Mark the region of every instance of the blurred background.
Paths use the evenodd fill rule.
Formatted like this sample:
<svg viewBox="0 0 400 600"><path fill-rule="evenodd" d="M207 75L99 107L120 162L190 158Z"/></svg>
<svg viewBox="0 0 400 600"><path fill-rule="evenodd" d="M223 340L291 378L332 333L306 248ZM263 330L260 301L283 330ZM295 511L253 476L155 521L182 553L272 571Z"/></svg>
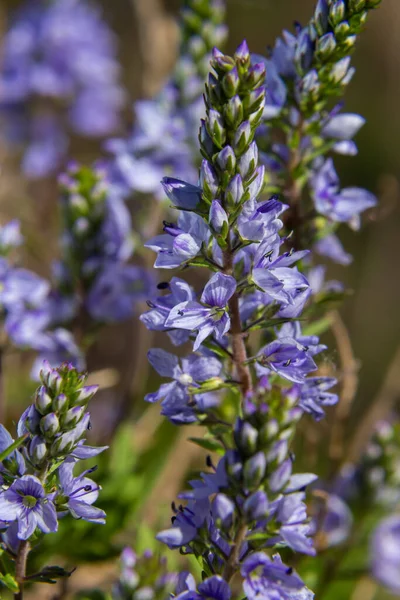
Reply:
<svg viewBox="0 0 400 600"><path fill-rule="evenodd" d="M372 404L377 408L372 418L377 419L385 414L389 405L400 397L400 271L397 263L400 235L400 0L383 0L381 7L369 17L366 30L360 37L353 60L356 72L345 99L345 111L362 114L368 121L357 137L359 153L355 158L339 157L335 161L342 184L368 188L378 196L380 205L365 218L361 232L354 232L343 226L339 233L345 247L355 258L349 267L329 267L328 278L343 280L352 291L340 310L345 326L344 354L358 384L347 433L349 437ZM109 25L116 34L126 100L119 137L126 135L133 125L132 103L137 99L152 96L163 86L173 67L178 47L176 17L180 7L178 0L97 0ZM138 445L146 445L156 430L158 410L149 417L144 414L143 393L156 387L154 375L148 373L144 358L136 353L145 335L144 326L135 319L129 324L113 325L105 330L89 355L89 368L104 389L93 410L96 423L94 437L108 437L102 427L110 410L120 407L119 386L128 383L130 415L140 420ZM0 218L3 223L11 217L20 217L26 239L25 262L41 275L49 275L50 261L57 253L57 189L55 183L27 182L19 172L19 156L12 152L3 137L1 141ZM253 52L263 53L284 28L291 29L294 21L307 22L315 5L312 0L227 0L227 17L229 32L228 51L232 51L244 37ZM7 357L6 381L10 408L9 421L16 419L34 385L29 379L30 358L17 354ZM89 162L103 154L102 143L74 137L68 154L78 161ZM166 466L153 494L162 491L163 502L157 507L162 511L179 487L179 482L172 481ZM5 32L11 14L18 6L19 2L2 0L0 4L0 31ZM176 439L181 435L166 424L158 439ZM344 359L335 349L329 355L330 362L339 363ZM178 438L177 445L169 444L172 460L181 452ZM47 197L45 215L40 212L39 197ZM189 453L182 468L189 468L193 457ZM326 342L333 347L332 334L326 334ZM150 523L154 517L150 508L147 514ZM135 206L131 210L135 227Z"/></svg>

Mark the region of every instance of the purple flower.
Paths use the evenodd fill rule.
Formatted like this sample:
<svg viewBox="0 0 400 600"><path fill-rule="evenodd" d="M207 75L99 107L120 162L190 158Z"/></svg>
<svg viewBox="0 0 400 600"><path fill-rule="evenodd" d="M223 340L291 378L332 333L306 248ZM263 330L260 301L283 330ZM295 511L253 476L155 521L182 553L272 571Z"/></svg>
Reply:
<svg viewBox="0 0 400 600"><path fill-rule="evenodd" d="M291 338L281 338L270 343L261 350L258 356L258 361L262 366L267 367L281 376L296 383L303 383L307 375L311 372L317 370L317 366L311 356L306 347Z"/></svg>
<svg viewBox="0 0 400 600"><path fill-rule="evenodd" d="M320 509L312 521L311 526L314 532L322 532L324 548L328 548L341 544L348 539L353 523L353 517L350 508L342 498L334 494L328 494L321 504Z"/></svg>
<svg viewBox="0 0 400 600"><path fill-rule="evenodd" d="M199 397L195 394L192 398L188 391L188 387L195 388L208 380L219 376L222 366L217 358L191 355L186 359L182 359L181 367L177 357L161 349L151 349L148 354L149 361L155 370L164 377L169 377L174 380L170 383L162 384L157 392L147 394L144 399L150 402L163 400L161 405L162 409L161 413L169 418L175 424L191 422L197 420L196 409L205 409L207 400L204 393Z"/></svg>
<svg viewBox="0 0 400 600"><path fill-rule="evenodd" d="M164 177L162 180L162 185L166 194L175 207L182 208L188 210L194 210L201 200L202 192L202 188L200 187L189 184L182 180L169 177Z"/></svg>
<svg viewBox="0 0 400 600"><path fill-rule="evenodd" d="M181 212L178 219L178 224L164 222L164 228L165 234L156 236L146 243L145 247L149 248L158 254L154 267L158 268L166 268L171 269L176 268L198 255L203 244L208 241L210 234L208 226L200 216L191 212Z"/></svg>
<svg viewBox="0 0 400 600"><path fill-rule="evenodd" d="M0 463L0 472L6 472L11 473L15 475L23 475L26 469L24 460L22 454L18 450L14 450L5 460ZM14 441L10 434L2 424L0 424L0 454L12 445ZM1 474L0 479L1 481Z"/></svg>
<svg viewBox="0 0 400 600"><path fill-rule="evenodd" d="M313 546L313 542L310 536L312 531L309 522L305 503L303 502L305 495L303 492L292 493L286 494L276 500L271 507L271 514L279 524L279 534L274 538L269 541L269 545L273 545L277 543L283 543L289 547L294 551L314 556L316 552ZM306 481L310 482L310 476ZM314 481L316 476L313 476ZM290 488L290 482L288 487Z"/></svg>
<svg viewBox="0 0 400 600"><path fill-rule="evenodd" d="M315 206L318 212L336 222L346 222L355 228L359 227L360 213L376 204L376 197L365 189L354 187L344 188L340 191L340 182L334 167L332 159L327 159L315 172L311 180L311 184Z"/></svg>
<svg viewBox="0 0 400 600"><path fill-rule="evenodd" d="M45 533L56 532L58 527L56 511L53 502L47 497L40 481L35 477L31 475L26 475L14 481L8 489L0 493L0 520L7 522L17 521L18 525L18 538L22 540L27 540L34 532L37 527Z"/></svg>
<svg viewBox="0 0 400 600"><path fill-rule="evenodd" d="M20 223L17 219L13 219L3 226L0 227L0 253L3 255L7 254L10 250L19 246L23 243L23 238L20 231Z"/></svg>
<svg viewBox="0 0 400 600"><path fill-rule="evenodd" d="M75 461L66 461L59 467L58 472L60 485L60 489L54 500L56 503L58 510L68 510L75 519L82 519L92 523L105 524L105 511L92 506L97 499L100 487L85 475L93 470L86 471L77 477L73 477L73 470L75 465Z"/></svg>
<svg viewBox="0 0 400 600"><path fill-rule="evenodd" d="M370 553L371 557L371 571L376 580L385 586L395 594L400 594L400 516L396 514L384 519L377 527L372 537Z"/></svg>
<svg viewBox="0 0 400 600"><path fill-rule="evenodd" d="M345 266L349 265L352 261L352 257L350 254L346 253L340 241L336 235L332 234L328 234L321 239L317 241L314 247L316 252L321 255L330 259L337 263Z"/></svg>
<svg viewBox="0 0 400 600"><path fill-rule="evenodd" d="M327 377L310 377L305 380L300 389L299 406L306 412L312 415L317 422L325 416L324 407L327 406L334 406L338 401L338 395L327 391L338 383L335 378Z"/></svg>
<svg viewBox="0 0 400 600"><path fill-rule="evenodd" d="M244 562L241 569L241 573L244 578L243 588L244 592L249 600L258 600L262 598L266 600L310 600L314 597L313 593L305 588L304 584L298 575L290 568L283 564L279 555L275 554L272 559L262 552L256 552L248 557Z"/></svg>
<svg viewBox="0 0 400 600"><path fill-rule="evenodd" d="M236 289L236 282L233 277L219 273L215 273L206 285L201 296L201 303L193 301L184 302L179 304L172 309L166 321L166 325L176 328L180 328L192 331L197 329L198 333L193 348L196 351L204 340L209 336L213 334L219 341L227 333L230 327L230 318L226 310L227 305L229 300L233 295Z"/></svg>

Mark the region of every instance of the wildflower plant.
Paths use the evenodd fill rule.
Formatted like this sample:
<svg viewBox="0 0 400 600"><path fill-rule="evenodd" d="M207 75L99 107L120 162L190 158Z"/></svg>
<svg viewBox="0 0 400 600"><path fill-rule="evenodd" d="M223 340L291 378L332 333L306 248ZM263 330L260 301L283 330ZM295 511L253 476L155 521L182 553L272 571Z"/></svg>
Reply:
<svg viewBox="0 0 400 600"><path fill-rule="evenodd" d="M30 575L26 572L28 555L40 541L44 534L55 533L58 528L58 519L68 515L94 523L105 524L105 512L93 505L98 497L99 486L87 476L96 470L92 468L78 474L75 467L82 460L96 456L106 448L85 445L86 433L90 425L90 416L86 406L97 390L97 386L85 386L87 376L78 372L68 362L53 370L45 361L40 373L41 384L35 394L33 403L22 414L17 427L18 438L15 442L4 426L0 426L0 448L1 456L0 479L0 526L2 545L2 566L6 565L6 571L1 573L1 581L21 599L25 581L52 582L56 579L70 574L59 567L45 567L41 572Z"/></svg>

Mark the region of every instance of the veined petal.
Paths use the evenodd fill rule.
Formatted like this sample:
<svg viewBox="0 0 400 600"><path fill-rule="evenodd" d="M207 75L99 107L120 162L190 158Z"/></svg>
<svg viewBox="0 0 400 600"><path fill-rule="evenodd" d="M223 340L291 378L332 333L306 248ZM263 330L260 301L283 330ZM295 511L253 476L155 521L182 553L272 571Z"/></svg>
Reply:
<svg viewBox="0 0 400 600"><path fill-rule="evenodd" d="M166 377L176 378L180 373L179 363L178 358L174 355L164 350L159 348L150 349L147 355L148 359L150 363L153 367L161 376Z"/></svg>
<svg viewBox="0 0 400 600"><path fill-rule="evenodd" d="M201 299L202 302L211 306L221 307L222 308L226 306L229 300L233 295L236 289L236 280L231 276L219 273L214 274L205 287L202 294Z"/></svg>
<svg viewBox="0 0 400 600"><path fill-rule="evenodd" d="M165 323L166 327L171 327L189 330L196 330L202 325L210 313L210 309L203 307L200 303L193 301L185 302L179 304L172 309Z"/></svg>

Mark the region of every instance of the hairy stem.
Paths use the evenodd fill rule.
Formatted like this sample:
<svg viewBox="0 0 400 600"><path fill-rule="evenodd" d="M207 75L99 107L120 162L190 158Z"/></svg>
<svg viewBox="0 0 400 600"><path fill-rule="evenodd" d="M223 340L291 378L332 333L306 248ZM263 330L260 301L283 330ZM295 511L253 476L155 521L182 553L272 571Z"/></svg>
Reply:
<svg viewBox="0 0 400 600"><path fill-rule="evenodd" d="M239 527L235 537L234 543L229 557L226 563L223 571L222 576L228 583L236 572L238 568L240 556L240 549L243 542L246 536L247 532L247 525L243 522Z"/></svg>
<svg viewBox="0 0 400 600"><path fill-rule="evenodd" d="M20 542L15 564L16 572L16 580L19 585L20 591L14 595L14 600L23 600L23 589L26 572L26 568L27 560L30 550L30 546L29 542L25 540Z"/></svg>
<svg viewBox="0 0 400 600"><path fill-rule="evenodd" d="M247 351L244 339L244 334L241 323L239 305L239 298L236 291L228 303L231 322L231 327L230 332L232 339L233 361L242 390L243 398L252 390L252 380L249 367L245 364L247 359ZM233 253L230 248L224 252L224 272L230 276L233 272Z"/></svg>

